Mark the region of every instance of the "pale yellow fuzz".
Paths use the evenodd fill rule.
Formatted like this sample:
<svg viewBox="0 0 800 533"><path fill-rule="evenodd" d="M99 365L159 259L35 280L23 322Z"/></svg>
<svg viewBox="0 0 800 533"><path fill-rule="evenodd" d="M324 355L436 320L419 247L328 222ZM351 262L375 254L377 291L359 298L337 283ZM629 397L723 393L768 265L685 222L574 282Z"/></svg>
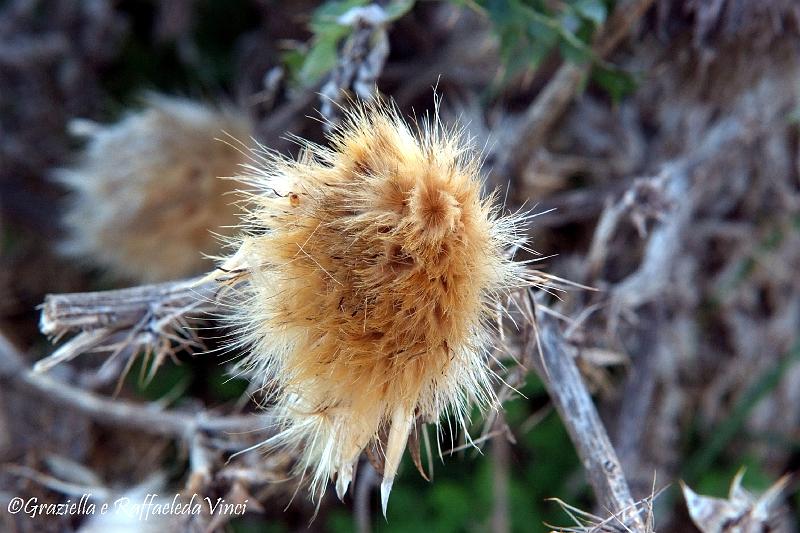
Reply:
<svg viewBox="0 0 800 533"><path fill-rule="evenodd" d="M217 139L231 137L247 142L251 135L248 119L229 110L221 111L189 100L150 95L143 110L128 115L119 122L106 126L92 124L85 133L89 140L79 161L73 168L56 170L56 177L72 191L71 205L63 220L69 232L63 252L104 268L112 275L138 281L160 281L184 277L208 270L209 262L202 253L217 254L222 246L214 233L230 234L238 220L234 197L225 193L233 192L239 184L232 180L218 179L240 173L239 165L248 160L239 150Z"/></svg>
<svg viewBox="0 0 800 533"><path fill-rule="evenodd" d="M519 219L500 216L490 199L482 199L478 159L459 131L444 130L437 118L412 131L386 103L357 106L331 138L331 148L307 144L297 162L269 154L241 180L258 189L247 201L249 213L237 251L222 267L238 282L231 304L234 343L249 348L243 367L274 387L276 408L283 430L271 443L295 446L301 451L301 468L312 470L312 493L317 494L337 474L337 493L344 494L360 453L383 434L386 438L376 446L384 455L384 505L415 418L435 423L447 412L465 424L471 402L486 407L495 401L487 358L494 336L490 320L496 302L508 289L520 283L522 268L503 255L506 247L520 242L516 230Z"/></svg>

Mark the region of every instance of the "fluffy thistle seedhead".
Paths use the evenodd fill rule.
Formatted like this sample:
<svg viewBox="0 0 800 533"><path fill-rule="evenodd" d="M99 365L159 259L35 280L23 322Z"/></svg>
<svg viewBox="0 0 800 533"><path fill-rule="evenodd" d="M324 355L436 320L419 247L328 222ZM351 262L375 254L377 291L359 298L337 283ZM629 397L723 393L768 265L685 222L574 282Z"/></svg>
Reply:
<svg viewBox="0 0 800 533"><path fill-rule="evenodd" d="M459 130L447 130L435 118L412 130L386 102L356 105L330 139L330 148L307 143L297 161L270 154L241 179L257 189L248 199L249 212L235 253L222 267L237 283L231 304L235 343L249 348L243 367L276 387L275 400L283 431L271 442L296 446L302 458L300 468L312 470L312 495L335 477L340 498L351 480L354 466L364 448L375 445L384 455L382 494L384 511L393 480L415 418L436 423L445 412L465 424L472 402L485 407L495 402L488 360L493 340L491 318L499 298L510 288L521 283L522 269L503 252L521 239L516 232L520 217L503 217L491 199L481 198L480 161Z"/></svg>
<svg viewBox="0 0 800 533"><path fill-rule="evenodd" d="M146 99L144 109L128 115L117 123L105 126L91 124L81 132L89 139L79 162L71 168L57 170L54 176L73 192L69 209L63 219L69 233L62 250L67 254L107 269L112 275L140 281L161 281L197 274L209 269L202 253L217 253L220 247L219 239L211 232L225 232L224 227L236 224L238 220L233 198L225 193L236 190L237 182L217 178L239 174L239 165L247 159L239 150L219 140L227 134L243 141L250 139L251 132L248 120L231 110L218 110L193 101L151 94Z"/></svg>

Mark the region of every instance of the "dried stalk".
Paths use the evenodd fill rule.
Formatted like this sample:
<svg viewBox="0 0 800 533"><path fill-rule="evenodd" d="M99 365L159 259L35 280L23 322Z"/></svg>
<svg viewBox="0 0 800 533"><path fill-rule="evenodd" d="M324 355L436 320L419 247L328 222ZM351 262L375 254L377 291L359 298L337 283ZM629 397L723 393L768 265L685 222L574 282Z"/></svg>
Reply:
<svg viewBox="0 0 800 533"><path fill-rule="evenodd" d="M610 512L631 526L641 526L636 505L631 496L616 455L571 356L567 355L565 341L546 315L537 318L542 325L541 337L542 359L531 357L543 379L584 463L599 501ZM179 319L182 312L215 311L213 299L197 297L213 295L214 285L190 280L100 293L49 295L43 307L41 325L44 332L57 335L80 329L80 336L88 337L101 332L105 334L120 333L155 319ZM172 412L154 411L130 403L106 400L87 392L70 387L25 368L22 363L6 356L6 362L12 361L11 369L4 369L0 374L6 377L16 375L23 384L48 398L75 407L100 422L123 424L155 433L190 439L199 429L245 431L264 428L265 422L260 419L239 417L215 419L199 415L194 417Z"/></svg>
<svg viewBox="0 0 800 533"><path fill-rule="evenodd" d="M619 460L578 369L569 348L553 319L540 311L537 315L538 325L538 340L532 339L528 354L535 353L537 341L541 352L541 358L529 354L528 360L532 363L543 382L574 444L601 507L633 531L646 531L636 503L632 497Z"/></svg>
<svg viewBox="0 0 800 533"><path fill-rule="evenodd" d="M109 291L47 295L43 304L40 325L41 332L47 335L60 336L65 333L78 330L85 331L100 329L122 329L138 324L147 313L156 315L160 311L171 309L178 310L188 310L196 308L205 299L197 297L213 294L213 283L199 284L199 278Z"/></svg>
<svg viewBox="0 0 800 533"><path fill-rule="evenodd" d="M676 199L667 197L666 184L671 174L662 173L655 176L635 179L617 203L612 202L610 196L606 200L606 205L598 221L586 260L588 275L588 280L596 279L601 267L605 263L610 247L611 240L622 221L628 216L635 226L641 238L646 238L646 221L651 218L665 223L667 217L667 213L671 210Z"/></svg>
<svg viewBox="0 0 800 533"><path fill-rule="evenodd" d="M508 439L506 432L493 440L491 448L491 454L493 473L493 503L491 521L491 530L495 533L509 533L510 529L510 501L509 493L511 444ZM506 424L504 418L501 413L498 417L496 424L503 428Z"/></svg>
<svg viewBox="0 0 800 533"><path fill-rule="evenodd" d="M356 524L356 529L358 533L372 533L372 528L370 502L370 496L374 487L378 485L379 478L377 473L368 460L361 464L356 487L354 502L354 512Z"/></svg>
<svg viewBox="0 0 800 533"><path fill-rule="evenodd" d="M388 18L386 13L378 3L362 7L353 8L339 18L338 22L343 25L348 25L354 28L351 36L346 39L339 53L337 65L331 72L328 80L320 90L320 113L325 119L324 126L329 132L340 119L340 106L345 97L351 91L361 99L368 100L375 96L377 87L376 82L382 71L389 53L389 42L387 30Z"/></svg>
<svg viewBox="0 0 800 533"><path fill-rule="evenodd" d="M212 416L205 412L192 413L160 410L121 400L112 400L70 385L29 369L22 356L6 338L0 335L0 381L12 387L26 390L34 397L61 407L74 409L88 416L97 423L116 426L174 438L191 440L196 433L200 431L219 433L243 433L263 431L271 425L269 416Z"/></svg>
<svg viewBox="0 0 800 533"><path fill-rule="evenodd" d="M212 302L216 288L213 282L202 283L200 278L101 292L46 295L39 324L41 332L58 340L68 333L79 331L77 335L58 349L51 355L35 364L34 371L43 372L62 362L70 360L83 353L101 350L113 351L115 355L127 349L139 347L155 352L157 358L183 347L199 346L199 341L188 326L187 320L215 310L216 306Z"/></svg>

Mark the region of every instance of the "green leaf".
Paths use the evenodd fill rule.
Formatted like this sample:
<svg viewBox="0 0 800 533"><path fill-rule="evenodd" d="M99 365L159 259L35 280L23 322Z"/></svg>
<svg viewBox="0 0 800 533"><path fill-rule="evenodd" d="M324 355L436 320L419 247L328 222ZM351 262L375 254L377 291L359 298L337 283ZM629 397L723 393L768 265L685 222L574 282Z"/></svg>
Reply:
<svg viewBox="0 0 800 533"><path fill-rule="evenodd" d="M592 60L592 55L590 50L583 46L576 46L571 42L563 40L559 43L559 50L562 56L568 61L580 65Z"/></svg>
<svg viewBox="0 0 800 533"><path fill-rule="evenodd" d="M339 24L339 18L352 9L366 5L369 0L345 0L343 1L327 1L317 8L312 16L310 27L314 35L306 53L299 49L293 50L284 54L284 63L295 79L303 86L311 86L319 82L321 78L336 66L339 43L353 31L351 27ZM384 8L389 22L404 16L413 6L416 0L394 0Z"/></svg>
<svg viewBox="0 0 800 533"><path fill-rule="evenodd" d="M637 82L631 74L620 69L605 65L597 65L592 71L591 76L593 81L608 92L614 103L618 103L625 97L632 93L637 88Z"/></svg>
<svg viewBox="0 0 800 533"><path fill-rule="evenodd" d="M367 0L346 0L344 1L327 1L317 8L311 18L310 27L314 35L309 48L305 53L299 49L293 50L284 54L285 64L296 80L303 86L311 86L315 84L336 65L338 43L351 32L352 28L338 24L338 18L351 9L366 4Z"/></svg>
<svg viewBox="0 0 800 533"><path fill-rule="evenodd" d="M336 26L341 29L337 31L331 30L317 36L313 45L306 55L299 71L297 77L301 84L305 86L310 86L316 83L328 72L334 68L337 60L337 49L339 41L349 33L349 28L342 26Z"/></svg>
<svg viewBox="0 0 800 533"><path fill-rule="evenodd" d="M580 64L591 62L594 66L594 80L609 93L614 101L618 101L636 89L636 82L631 75L605 63L593 53L590 44L599 25L606 21L608 14L608 0L570 0L556 4L539 0L450 0L459 6L466 4L485 12L491 21L494 33L498 38L503 68L502 75L497 83L501 86L523 70L537 68L544 58L557 46L560 54L565 60Z"/></svg>
<svg viewBox="0 0 800 533"><path fill-rule="evenodd" d="M550 48L558 42L559 36L559 32L553 27L558 24L553 24L546 18L532 18L527 26L527 34L537 43L538 47Z"/></svg>
<svg viewBox="0 0 800 533"><path fill-rule="evenodd" d="M387 20L391 22L396 20L403 16L411 10L415 4L415 0L394 0L384 7L387 16Z"/></svg>
<svg viewBox="0 0 800 533"><path fill-rule="evenodd" d="M602 0L577 0L571 7L583 18L592 22L596 25L600 25L606 20L607 14L607 8Z"/></svg>
<svg viewBox="0 0 800 533"><path fill-rule="evenodd" d="M363 6L367 4L367 0L329 0L318 7L312 16L310 26L315 35L324 34L337 27L344 28L336 22L341 16L353 8Z"/></svg>
<svg viewBox="0 0 800 533"><path fill-rule="evenodd" d="M561 40L561 45L566 45L567 49L573 51L576 58L580 53L580 57L591 58L592 53L587 44L567 26L572 24L568 15L561 20L552 17L538 12L526 6L522 10L532 22L538 22L543 26L549 28L559 36ZM565 58L570 59L570 57Z"/></svg>

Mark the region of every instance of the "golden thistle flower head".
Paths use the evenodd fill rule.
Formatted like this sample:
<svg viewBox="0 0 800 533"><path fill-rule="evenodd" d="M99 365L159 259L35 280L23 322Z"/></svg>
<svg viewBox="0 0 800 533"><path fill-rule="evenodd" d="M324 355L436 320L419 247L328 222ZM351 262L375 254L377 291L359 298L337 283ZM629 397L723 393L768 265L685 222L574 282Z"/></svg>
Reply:
<svg viewBox="0 0 800 533"><path fill-rule="evenodd" d="M72 191L71 206L63 218L69 234L62 251L76 258L87 259L116 276L142 281L160 281L188 276L208 269L208 262L202 257L202 253L217 253L220 247L219 240L213 233L238 223L237 210L232 204L235 199L226 194L239 186L235 181L217 178L239 174L239 167L246 159L239 150L216 139L229 135L244 141L252 136L248 120L231 110L219 110L193 101L151 94L146 99L144 109L130 114L117 123L106 126L91 124L82 132L89 138L80 159L72 168L56 170L55 176Z"/></svg>
<svg viewBox="0 0 800 533"><path fill-rule="evenodd" d="M243 366L275 387L276 410L282 431L271 441L298 447L302 470L310 469L314 496L334 477L340 498L347 489L360 453L372 444L382 451L384 464L382 494L384 510L396 471L416 417L435 423L447 412L465 425L471 403L485 407L495 402L488 360L493 338L491 319L498 300L509 288L521 284L522 268L504 253L508 246L521 243L517 230L521 217L503 216L491 200L481 196L480 161L460 131L445 129L436 118L412 130L386 102L356 105L330 139L330 148L307 143L297 161L268 154L241 179L256 189L247 200L249 213L237 242L238 251L221 266L237 282L232 304L235 343L249 348Z"/></svg>

